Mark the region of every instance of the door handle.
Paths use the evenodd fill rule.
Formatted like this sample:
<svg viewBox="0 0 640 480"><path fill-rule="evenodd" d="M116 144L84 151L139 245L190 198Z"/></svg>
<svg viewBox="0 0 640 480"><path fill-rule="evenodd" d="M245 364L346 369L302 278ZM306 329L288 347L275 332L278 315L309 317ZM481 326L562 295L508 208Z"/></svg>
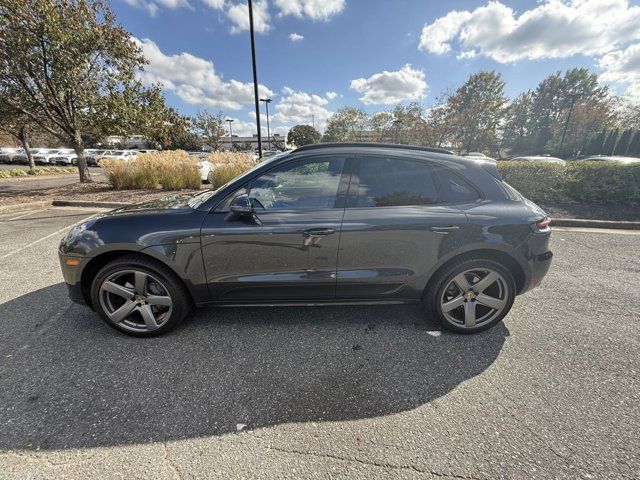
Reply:
<svg viewBox="0 0 640 480"><path fill-rule="evenodd" d="M443 225L441 226L434 226L428 227L428 230L438 233L448 233L459 229L459 226L453 225Z"/></svg>
<svg viewBox="0 0 640 480"><path fill-rule="evenodd" d="M314 229L311 229L303 231L303 235L305 238L314 237L326 236L335 233L336 230L332 228L318 228Z"/></svg>

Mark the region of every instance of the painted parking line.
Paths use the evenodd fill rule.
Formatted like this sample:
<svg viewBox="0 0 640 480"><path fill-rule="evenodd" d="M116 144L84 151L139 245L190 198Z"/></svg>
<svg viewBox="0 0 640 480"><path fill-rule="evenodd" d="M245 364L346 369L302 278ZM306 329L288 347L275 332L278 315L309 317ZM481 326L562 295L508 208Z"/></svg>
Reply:
<svg viewBox="0 0 640 480"><path fill-rule="evenodd" d="M31 247L43 241L60 234L68 230L74 226L94 216L96 214L94 213L83 218L77 222L70 224L58 230L38 239L27 244L19 248L9 252L1 256L0 255L0 259L4 259Z"/></svg>
<svg viewBox="0 0 640 480"><path fill-rule="evenodd" d="M552 227L552 232L567 232L590 233L610 234L631 235L640 235L640 230L611 229L597 228L571 227Z"/></svg>

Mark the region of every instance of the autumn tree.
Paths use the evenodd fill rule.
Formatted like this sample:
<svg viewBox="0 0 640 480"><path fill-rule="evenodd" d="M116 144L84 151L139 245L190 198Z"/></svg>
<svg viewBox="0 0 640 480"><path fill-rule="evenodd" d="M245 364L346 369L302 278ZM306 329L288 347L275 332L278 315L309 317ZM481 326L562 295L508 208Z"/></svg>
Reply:
<svg viewBox="0 0 640 480"><path fill-rule="evenodd" d="M206 110L201 110L192 121L194 127L201 138L203 143L216 151L220 149L220 140L225 134L224 123L226 118L221 114L213 114Z"/></svg>
<svg viewBox="0 0 640 480"><path fill-rule="evenodd" d="M119 25L105 0L0 0L0 89L4 89L7 103L38 126L72 147L77 155L80 181L91 181L84 154L85 139L89 137L97 138L109 134L128 134L127 127L137 123L133 120L140 114L139 106L145 91L136 76L137 71L143 67L145 62L140 49L129 33Z"/></svg>
<svg viewBox="0 0 640 480"><path fill-rule="evenodd" d="M360 141L362 140L368 118L366 112L362 109L351 107L343 107L337 111L328 119L324 135L321 139L325 142L337 142Z"/></svg>
<svg viewBox="0 0 640 480"><path fill-rule="evenodd" d="M287 135L287 143L299 147L306 145L317 143L321 140L321 135L315 128L309 125L294 125L289 131Z"/></svg>
<svg viewBox="0 0 640 480"><path fill-rule="evenodd" d="M30 171L35 170L35 164L31 152L30 133L33 125L31 119L19 111L14 108L6 102L6 98L0 90L0 131L9 135L19 142L25 152L28 162Z"/></svg>
<svg viewBox="0 0 640 480"><path fill-rule="evenodd" d="M493 71L482 71L473 75L449 97L446 107L447 119L453 126L453 137L454 147L463 152L475 151L492 152L497 151L499 144L501 123L506 111L507 100L504 94L504 83L499 74Z"/></svg>

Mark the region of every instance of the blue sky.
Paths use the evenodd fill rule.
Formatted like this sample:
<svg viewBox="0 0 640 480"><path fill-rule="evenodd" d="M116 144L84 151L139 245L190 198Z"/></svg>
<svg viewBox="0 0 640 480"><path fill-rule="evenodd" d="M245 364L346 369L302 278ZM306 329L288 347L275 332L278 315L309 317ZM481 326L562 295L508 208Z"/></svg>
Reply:
<svg viewBox="0 0 640 480"><path fill-rule="evenodd" d="M640 8L638 1L616 0L502 0L498 1L374 0L254 0L257 33L258 77L264 93L273 99L270 110L274 129L283 133L295 123L310 123L312 114L321 130L330 113L345 105L359 106L370 112L389 109L396 103L417 100L430 107L444 88L456 88L472 73L486 68L498 71L506 82L506 94L511 97L534 86L550 73L577 66L590 67L617 91L640 98ZM139 40L150 63L142 77L146 83L161 82L169 103L187 115L204 108L236 119L234 132L249 134L255 128L252 102L250 50L245 1L239 0L111 0L119 21Z"/></svg>

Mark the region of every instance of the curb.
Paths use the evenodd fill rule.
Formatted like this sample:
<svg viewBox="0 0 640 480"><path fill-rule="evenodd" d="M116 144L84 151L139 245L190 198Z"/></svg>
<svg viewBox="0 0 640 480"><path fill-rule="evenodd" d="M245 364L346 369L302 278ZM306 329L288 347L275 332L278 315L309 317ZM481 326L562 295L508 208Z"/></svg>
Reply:
<svg viewBox="0 0 640 480"><path fill-rule="evenodd" d="M51 203L52 206L57 207L78 207L101 208L112 208L110 209L118 208L129 205L129 203L121 202L108 202L86 201L73 201L57 200L53 200Z"/></svg>
<svg viewBox="0 0 640 480"><path fill-rule="evenodd" d="M0 206L0 214L7 214L18 213L27 211L34 210L46 209L52 205L52 201L39 201L37 202L31 202L9 205L4 206Z"/></svg>
<svg viewBox="0 0 640 480"><path fill-rule="evenodd" d="M560 218L551 220L551 226L568 227L597 228L595 229L613 229L636 230L640 230L640 221L611 221L601 220L579 219L567 219Z"/></svg>

